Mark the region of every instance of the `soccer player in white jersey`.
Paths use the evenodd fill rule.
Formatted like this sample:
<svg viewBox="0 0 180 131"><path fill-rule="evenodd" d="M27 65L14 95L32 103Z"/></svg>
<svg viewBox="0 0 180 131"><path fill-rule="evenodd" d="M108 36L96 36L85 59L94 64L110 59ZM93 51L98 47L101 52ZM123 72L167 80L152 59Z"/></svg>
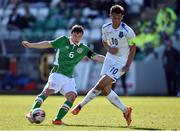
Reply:
<svg viewBox="0 0 180 131"><path fill-rule="evenodd" d="M84 105L86 104L95 97L101 93L105 95L111 103L122 111L126 120L128 127L132 121L131 116L132 108L125 105L122 102L119 98L117 94L110 88L112 88L112 84L126 72L127 72L131 64L135 54L136 50L135 42L134 44L132 39L136 36L134 32L129 26L122 22L122 21L124 14L124 8L119 5L115 5L111 7L110 12L110 17L112 21L111 23L104 24L102 28L102 40L103 44L107 51L107 52L104 63L102 68L101 75L102 76L95 86L88 93L82 101L76 106L74 108L71 112L72 114L77 115Z"/></svg>

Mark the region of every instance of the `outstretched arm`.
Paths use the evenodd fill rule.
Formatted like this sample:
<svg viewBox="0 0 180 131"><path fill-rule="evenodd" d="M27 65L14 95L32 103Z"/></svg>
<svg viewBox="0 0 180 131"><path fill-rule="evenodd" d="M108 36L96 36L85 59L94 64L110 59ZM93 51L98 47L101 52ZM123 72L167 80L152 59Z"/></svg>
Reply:
<svg viewBox="0 0 180 131"><path fill-rule="evenodd" d="M104 62L104 58L106 58L102 55L96 54L95 56L91 57L92 60L102 63Z"/></svg>
<svg viewBox="0 0 180 131"><path fill-rule="evenodd" d="M123 72L127 72L128 71L131 64L135 55L136 51L136 45L134 44L129 46L130 48L130 52L128 56L128 60L127 60L126 64L122 69Z"/></svg>
<svg viewBox="0 0 180 131"><path fill-rule="evenodd" d="M27 48L37 48L41 49L52 48L52 46L50 42L51 41L45 41L33 43L31 43L27 41L22 41L22 45Z"/></svg>
<svg viewBox="0 0 180 131"><path fill-rule="evenodd" d="M103 63L104 61L105 56L104 58L104 56L96 53L90 50L89 51L87 54L87 57L95 61Z"/></svg>

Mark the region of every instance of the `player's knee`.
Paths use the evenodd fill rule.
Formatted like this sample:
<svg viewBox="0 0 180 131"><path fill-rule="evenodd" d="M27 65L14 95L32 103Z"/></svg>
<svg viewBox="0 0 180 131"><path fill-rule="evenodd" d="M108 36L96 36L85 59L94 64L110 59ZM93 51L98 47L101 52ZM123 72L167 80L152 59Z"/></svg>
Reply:
<svg viewBox="0 0 180 131"><path fill-rule="evenodd" d="M78 95L74 92L70 92L65 95L67 99L67 101L69 101L73 103L75 100L77 96Z"/></svg>
<svg viewBox="0 0 180 131"><path fill-rule="evenodd" d="M103 81L99 81L96 85L96 88L94 89L99 90L103 90L103 89L105 85Z"/></svg>
<svg viewBox="0 0 180 131"><path fill-rule="evenodd" d="M101 90L101 91L105 89L107 85L108 85L112 84L113 80L108 76L103 76L105 77L102 77L100 81L97 83L96 88L97 90Z"/></svg>
<svg viewBox="0 0 180 131"><path fill-rule="evenodd" d="M106 96L109 95L110 91L112 90L108 88L104 88L104 90L102 90L102 94Z"/></svg>
<svg viewBox="0 0 180 131"><path fill-rule="evenodd" d="M43 94L47 97L50 95L54 94L56 92L52 89L46 88L43 92Z"/></svg>

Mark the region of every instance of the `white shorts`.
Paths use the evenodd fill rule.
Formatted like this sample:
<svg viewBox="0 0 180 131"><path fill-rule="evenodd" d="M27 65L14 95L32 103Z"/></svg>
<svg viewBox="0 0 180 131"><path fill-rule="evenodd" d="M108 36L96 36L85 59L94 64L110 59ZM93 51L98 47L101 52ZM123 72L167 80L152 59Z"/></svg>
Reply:
<svg viewBox="0 0 180 131"><path fill-rule="evenodd" d="M118 79L126 72L123 72L121 71L124 66L125 66L126 62L126 60L122 59L121 61L121 59L118 61L111 58L107 58L107 56L104 61L104 62L101 72L101 76L106 75L107 75L112 78L112 79L116 81Z"/></svg>
<svg viewBox="0 0 180 131"><path fill-rule="evenodd" d="M74 78L70 78L62 74L58 73L54 73L50 74L50 75L48 79L48 83L50 84L49 88L55 90L55 93L59 92L58 91L63 95L64 95L69 92L73 92L77 94L76 87L75 79ZM49 86L44 87L46 88Z"/></svg>

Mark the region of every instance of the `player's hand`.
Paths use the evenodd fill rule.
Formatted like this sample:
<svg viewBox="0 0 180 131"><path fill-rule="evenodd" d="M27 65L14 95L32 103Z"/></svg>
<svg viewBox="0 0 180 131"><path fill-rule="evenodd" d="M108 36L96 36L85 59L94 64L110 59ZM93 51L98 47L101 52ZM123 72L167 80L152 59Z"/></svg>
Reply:
<svg viewBox="0 0 180 131"><path fill-rule="evenodd" d="M27 41L22 41L22 45L26 48L30 48L30 43Z"/></svg>
<svg viewBox="0 0 180 131"><path fill-rule="evenodd" d="M122 72L127 72L129 70L129 66L125 65L122 69Z"/></svg>
<svg viewBox="0 0 180 131"><path fill-rule="evenodd" d="M108 52L112 54L117 54L119 50L117 47L111 47Z"/></svg>

